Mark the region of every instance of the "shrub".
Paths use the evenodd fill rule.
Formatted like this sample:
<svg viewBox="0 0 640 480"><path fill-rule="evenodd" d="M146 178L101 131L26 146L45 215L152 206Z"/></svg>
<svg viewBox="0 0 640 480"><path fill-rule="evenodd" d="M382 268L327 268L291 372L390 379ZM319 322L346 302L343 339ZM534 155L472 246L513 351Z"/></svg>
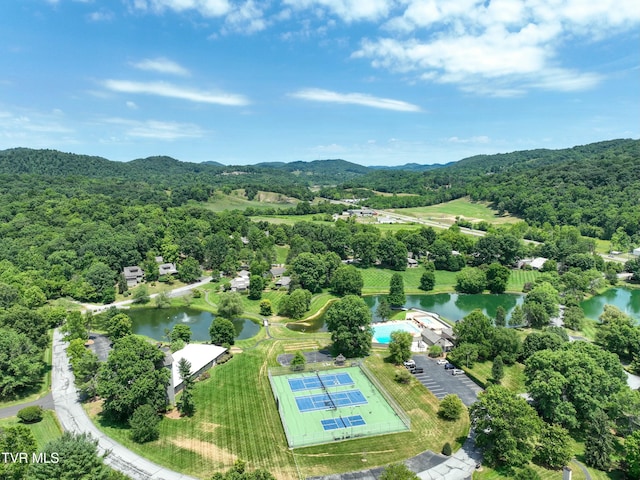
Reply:
<svg viewBox="0 0 640 480"><path fill-rule="evenodd" d="M428 352L429 357L434 357L432 358L438 357L442 355L443 351L442 347L439 345L433 345L429 347Z"/></svg>
<svg viewBox="0 0 640 480"><path fill-rule="evenodd" d="M210 373L208 372L203 372L199 377L198 379L199 381L203 381L209 379L210 377ZM216 363L220 363L219 361Z"/></svg>
<svg viewBox="0 0 640 480"><path fill-rule="evenodd" d="M438 414L441 418L448 420L458 420L462 415L465 409L464 405L458 396L454 394L447 395L441 400L439 409Z"/></svg>
<svg viewBox="0 0 640 480"><path fill-rule="evenodd" d="M131 437L134 442L139 443L144 443L149 441L156 440L159 436L159 427L158 425L161 420L153 406L147 404L137 407L129 421L131 428Z"/></svg>
<svg viewBox="0 0 640 480"><path fill-rule="evenodd" d="M43 416L43 411L42 407L38 406L30 406L22 409L17 413L17 417L24 423L36 423L42 420Z"/></svg>
<svg viewBox="0 0 640 480"><path fill-rule="evenodd" d="M403 368L403 369L396 371L395 376L395 380L400 383L406 384L410 383L411 375L408 370L407 370Z"/></svg>
<svg viewBox="0 0 640 480"><path fill-rule="evenodd" d="M443 447L442 450L442 454L447 456L451 456L452 452L452 448L449 442L446 442Z"/></svg>

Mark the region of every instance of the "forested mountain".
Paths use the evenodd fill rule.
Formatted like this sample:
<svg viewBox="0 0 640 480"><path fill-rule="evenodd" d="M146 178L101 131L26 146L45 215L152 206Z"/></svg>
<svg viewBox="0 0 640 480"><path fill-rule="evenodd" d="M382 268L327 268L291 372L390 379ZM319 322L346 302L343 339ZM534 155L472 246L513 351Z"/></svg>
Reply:
<svg viewBox="0 0 640 480"><path fill-rule="evenodd" d="M400 171L378 171L344 183L343 189L361 188L393 193L414 193L414 196L375 196L367 200L367 205L378 208L426 206L469 195L474 200L492 201L499 211L506 211L523 218L533 225L540 226L546 223L578 226L584 235L608 239L620 227L629 235L640 233L640 141L627 139L603 142L561 150L534 150L495 155L483 155L468 158L446 167L420 173Z"/></svg>
<svg viewBox="0 0 640 480"><path fill-rule="evenodd" d="M372 166L368 168L375 170L399 170L413 172L421 172L450 166L457 162L450 162L445 164L428 164L408 163L403 165L393 166Z"/></svg>
<svg viewBox="0 0 640 480"><path fill-rule="evenodd" d="M335 185L320 192L329 198L365 198L368 205L375 208L389 208L425 206L467 196L475 200L491 201L499 211L505 211L523 218L535 226L563 224L577 226L584 235L608 239L621 227L629 236L640 232L640 140L621 139L558 150L541 149L494 155L479 155L442 166L405 165L415 171L368 168L339 159L286 163L276 162L247 166L218 166L211 163L190 163L163 156L152 157L125 162L113 162L103 158L66 153L50 150L10 149L0 152L0 174L12 178L21 174L29 174L39 181L48 177L75 177L81 183L109 196L113 188L132 188L144 195L170 195L162 200L171 205L180 205L189 200L206 201L215 188L242 188L251 193L263 190L281 193L304 200L311 200L314 195L308 188L317 185ZM372 191L415 194L411 196L377 196Z"/></svg>

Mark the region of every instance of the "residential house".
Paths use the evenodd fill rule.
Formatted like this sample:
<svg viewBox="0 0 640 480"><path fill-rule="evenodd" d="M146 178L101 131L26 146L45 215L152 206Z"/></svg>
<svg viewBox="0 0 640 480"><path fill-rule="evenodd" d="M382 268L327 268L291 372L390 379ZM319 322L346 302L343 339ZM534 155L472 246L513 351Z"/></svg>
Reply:
<svg viewBox="0 0 640 480"><path fill-rule="evenodd" d="M282 277L278 279L275 283L276 288L288 287L290 287L289 286L291 282L291 277L287 276L282 276Z"/></svg>
<svg viewBox="0 0 640 480"><path fill-rule="evenodd" d="M159 274L160 276L169 275L174 275L178 274L178 271L175 264L173 263L164 263L159 265Z"/></svg>
<svg viewBox="0 0 640 480"><path fill-rule="evenodd" d="M448 352L452 349L454 345L450 338L450 335L446 334L441 331L432 330L428 328L424 328L421 333L422 340L424 341L427 346L438 345L442 348L444 352Z"/></svg>
<svg viewBox="0 0 640 480"><path fill-rule="evenodd" d="M127 287L133 287L137 286L137 284L142 282L144 277L144 271L138 266L127 266L129 267L124 267L123 272L127 285Z"/></svg>
<svg viewBox="0 0 640 480"><path fill-rule="evenodd" d="M188 344L182 349L177 351L172 354L165 355L165 366L169 366L171 370L171 380L167 390L167 395L170 403L174 405L176 394L184 388L183 380L180 376L179 371L179 366L180 360L184 358L190 363L191 367L190 372L192 377L197 377L211 368L216 364L218 360L227 350L226 348L214 345L204 344Z"/></svg>
<svg viewBox="0 0 640 480"><path fill-rule="evenodd" d="M407 258L407 267L410 268L415 268L419 266L419 262L416 259L412 258Z"/></svg>
<svg viewBox="0 0 640 480"><path fill-rule="evenodd" d="M271 266L273 267L269 270L269 274L275 279L279 278L285 273L286 269L285 267L279 266Z"/></svg>

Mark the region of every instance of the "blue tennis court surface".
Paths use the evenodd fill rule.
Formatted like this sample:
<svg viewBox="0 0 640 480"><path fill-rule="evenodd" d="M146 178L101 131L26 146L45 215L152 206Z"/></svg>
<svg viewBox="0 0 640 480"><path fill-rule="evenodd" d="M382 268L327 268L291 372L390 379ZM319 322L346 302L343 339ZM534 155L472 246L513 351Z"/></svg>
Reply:
<svg viewBox="0 0 640 480"><path fill-rule="evenodd" d="M346 428L354 426L359 426L366 425L365 420L359 415L354 415L356 416L340 417L330 419L320 420L324 430L333 430L342 428Z"/></svg>
<svg viewBox="0 0 640 480"><path fill-rule="evenodd" d="M329 395L325 393L320 394L296 397L295 400L300 412L306 412L320 410L330 409L334 407L340 407L360 405L368 403L366 399L360 390L350 390L348 391L334 392Z"/></svg>
<svg viewBox="0 0 640 480"><path fill-rule="evenodd" d="M288 379L289 384L292 391L295 392L303 390L318 389L322 388L322 383L326 387L331 387L349 385L353 385L354 381L348 373L340 373L336 374L326 374L318 376L313 376L298 378L294 378Z"/></svg>

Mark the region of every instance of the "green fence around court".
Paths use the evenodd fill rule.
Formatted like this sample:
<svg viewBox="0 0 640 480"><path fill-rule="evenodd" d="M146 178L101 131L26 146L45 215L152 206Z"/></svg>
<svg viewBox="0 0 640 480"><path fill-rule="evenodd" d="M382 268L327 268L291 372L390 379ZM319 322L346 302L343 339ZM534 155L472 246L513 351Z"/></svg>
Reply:
<svg viewBox="0 0 640 480"><path fill-rule="evenodd" d="M269 379L289 447L294 448L350 439L406 431L410 429L410 419L379 383L373 374L360 362L350 362L347 367L324 364L307 364L304 372L295 372L288 368L277 367L269 369ZM349 405L301 412L296 402L296 397L326 393L330 396L336 393L343 392L358 389L366 399L367 404ZM348 373L353 381L354 385L335 385L322 388L312 388L302 391L293 392L287 380L291 379L315 376L322 372ZM353 417L360 416L365 424L325 430L321 422L332 419Z"/></svg>

